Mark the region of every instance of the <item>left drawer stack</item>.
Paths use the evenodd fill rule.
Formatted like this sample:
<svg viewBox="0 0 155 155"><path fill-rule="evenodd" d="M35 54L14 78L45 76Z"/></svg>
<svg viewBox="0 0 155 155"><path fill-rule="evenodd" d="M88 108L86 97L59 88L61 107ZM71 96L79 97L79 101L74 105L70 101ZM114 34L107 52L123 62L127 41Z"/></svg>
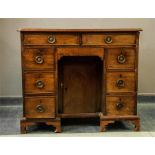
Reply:
<svg viewBox="0 0 155 155"><path fill-rule="evenodd" d="M23 67L23 81L24 109L24 117L29 118L55 118L55 108L56 96L55 98L56 91L56 87L55 66L55 57L54 48L50 47L30 46L25 46L22 53Z"/></svg>

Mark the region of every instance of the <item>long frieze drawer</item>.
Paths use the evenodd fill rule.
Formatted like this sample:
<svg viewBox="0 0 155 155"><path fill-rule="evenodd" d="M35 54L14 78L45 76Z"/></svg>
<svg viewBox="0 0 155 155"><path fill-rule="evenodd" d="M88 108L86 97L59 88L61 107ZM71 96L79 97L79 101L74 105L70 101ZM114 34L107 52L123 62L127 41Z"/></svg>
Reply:
<svg viewBox="0 0 155 155"><path fill-rule="evenodd" d="M25 34L24 37L24 45L78 45L79 43L79 38L77 34L58 34L48 33L46 34Z"/></svg>
<svg viewBox="0 0 155 155"><path fill-rule="evenodd" d="M22 54L23 54L23 65L24 69L33 70L34 70L51 69L52 71L55 67L55 59L54 55L55 56L54 52L52 48L25 48Z"/></svg>
<svg viewBox="0 0 155 155"><path fill-rule="evenodd" d="M107 93L119 93L130 92L134 92L135 90L135 72L107 72L106 77L107 83L106 81L107 89Z"/></svg>
<svg viewBox="0 0 155 155"><path fill-rule="evenodd" d="M125 45L136 44L136 35L132 34L96 34L98 33L94 34L88 34L90 33L82 35L82 41L83 45Z"/></svg>
<svg viewBox="0 0 155 155"><path fill-rule="evenodd" d="M107 58L106 63L107 69L133 69L137 66L135 66L136 60L136 53L135 48L110 48L105 50L107 50Z"/></svg>
<svg viewBox="0 0 155 155"><path fill-rule="evenodd" d="M135 104L136 106L135 100L135 96L106 96L106 114L109 115L121 115L119 116L127 115L131 115L135 114L135 108L136 110Z"/></svg>
<svg viewBox="0 0 155 155"><path fill-rule="evenodd" d="M24 100L25 105L24 109L25 115L27 118L54 118L55 116L55 97L26 97Z"/></svg>
<svg viewBox="0 0 155 155"><path fill-rule="evenodd" d="M32 94L47 93L51 93L55 92L55 78L54 73L50 72L46 72L44 73L25 73L24 76L24 89L25 87L24 91L26 91L23 93Z"/></svg>

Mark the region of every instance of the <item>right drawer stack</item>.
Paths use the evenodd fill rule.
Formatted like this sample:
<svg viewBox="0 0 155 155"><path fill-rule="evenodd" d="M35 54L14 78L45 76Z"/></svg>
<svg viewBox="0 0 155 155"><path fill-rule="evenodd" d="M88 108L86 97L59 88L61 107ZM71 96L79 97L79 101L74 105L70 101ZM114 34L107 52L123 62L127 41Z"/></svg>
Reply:
<svg viewBox="0 0 155 155"><path fill-rule="evenodd" d="M106 51L106 96L105 98L106 102L105 111L106 115L110 116L117 115L117 116L134 115L136 112L136 76L137 78L136 71L136 48L132 47L124 47L126 48L119 47L115 47L113 48L107 48Z"/></svg>

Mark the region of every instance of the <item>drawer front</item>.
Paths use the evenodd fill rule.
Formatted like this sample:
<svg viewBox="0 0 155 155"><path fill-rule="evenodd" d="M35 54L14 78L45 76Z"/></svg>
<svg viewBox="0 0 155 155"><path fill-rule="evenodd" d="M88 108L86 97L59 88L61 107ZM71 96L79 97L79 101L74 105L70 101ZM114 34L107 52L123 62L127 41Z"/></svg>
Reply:
<svg viewBox="0 0 155 155"><path fill-rule="evenodd" d="M107 59L106 66L107 64L107 69L134 69L135 67L135 49L131 48L109 48L111 49L107 49Z"/></svg>
<svg viewBox="0 0 155 155"><path fill-rule="evenodd" d="M106 76L107 82L106 81L107 88L107 92L109 93L113 92L112 93L122 92L120 93L125 92L134 92L135 90L135 73L133 72L107 72Z"/></svg>
<svg viewBox="0 0 155 155"><path fill-rule="evenodd" d="M47 33L49 34L25 34L24 37L24 45L78 45L79 43L79 38L77 34L53 34Z"/></svg>
<svg viewBox="0 0 155 155"><path fill-rule="evenodd" d="M133 115L135 112L136 107L135 106L135 96L106 96L106 114L109 115Z"/></svg>
<svg viewBox="0 0 155 155"><path fill-rule="evenodd" d="M54 53L53 49L49 48L26 48L23 52L23 63L24 69L30 70L34 70L51 69L53 70L55 67L55 60Z"/></svg>
<svg viewBox="0 0 155 155"><path fill-rule="evenodd" d="M55 78L54 73L25 73L24 76L25 82L24 80L25 93L31 94L46 93L51 93L55 92Z"/></svg>
<svg viewBox="0 0 155 155"><path fill-rule="evenodd" d="M25 103L25 108L24 106L25 110L24 110L25 112L25 116L28 118L54 118L55 116L55 97L28 97L24 99Z"/></svg>
<svg viewBox="0 0 155 155"><path fill-rule="evenodd" d="M125 45L136 44L136 35L132 34L84 34L82 37L82 41L83 45Z"/></svg>
<svg viewBox="0 0 155 155"><path fill-rule="evenodd" d="M102 61L104 57L104 49L99 47L95 48L97 47L70 47L66 48L62 47L61 48L57 48L56 55L57 53L57 58L58 60L65 56L71 56L69 57L73 56L71 57L76 56L82 56L80 57L89 56L98 56Z"/></svg>

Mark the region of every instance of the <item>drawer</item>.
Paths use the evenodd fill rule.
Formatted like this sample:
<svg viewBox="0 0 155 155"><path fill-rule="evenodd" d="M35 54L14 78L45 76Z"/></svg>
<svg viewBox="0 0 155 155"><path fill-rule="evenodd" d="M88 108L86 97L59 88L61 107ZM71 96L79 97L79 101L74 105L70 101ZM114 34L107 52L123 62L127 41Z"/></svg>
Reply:
<svg viewBox="0 0 155 155"><path fill-rule="evenodd" d="M54 118L55 116L55 97L26 97L24 100L25 104L24 108L25 116L28 118Z"/></svg>
<svg viewBox="0 0 155 155"><path fill-rule="evenodd" d="M32 34L25 34L24 37L24 45L78 45L79 43L79 38L77 34L55 34L51 33L43 34L41 33L37 34L33 33L35 34L30 33Z"/></svg>
<svg viewBox="0 0 155 155"><path fill-rule="evenodd" d="M24 76L24 87L25 93L30 94L46 93L50 93L55 92L55 78L54 73L49 72L46 72L42 73L25 73Z"/></svg>
<svg viewBox="0 0 155 155"><path fill-rule="evenodd" d="M133 72L107 72L106 77L107 83L106 81L107 88L107 92L110 93L128 92L134 92L135 90L135 73Z"/></svg>
<svg viewBox="0 0 155 155"><path fill-rule="evenodd" d="M135 53L135 49L131 48L111 48L107 49L107 58L106 63L107 69L134 69L135 67L135 63L136 61L135 56L136 58Z"/></svg>
<svg viewBox="0 0 155 155"><path fill-rule="evenodd" d="M55 61L54 52L52 48L28 48L24 49L24 50L22 54L23 54L23 65L24 69L29 70L36 70L49 69L54 70L55 66Z"/></svg>
<svg viewBox="0 0 155 155"><path fill-rule="evenodd" d="M82 41L83 45L125 45L136 44L136 35L132 34L101 34L96 33L92 34L84 34L82 37Z"/></svg>
<svg viewBox="0 0 155 155"><path fill-rule="evenodd" d="M135 100L135 96L106 96L106 114L109 115L131 115L135 114L136 108Z"/></svg>

